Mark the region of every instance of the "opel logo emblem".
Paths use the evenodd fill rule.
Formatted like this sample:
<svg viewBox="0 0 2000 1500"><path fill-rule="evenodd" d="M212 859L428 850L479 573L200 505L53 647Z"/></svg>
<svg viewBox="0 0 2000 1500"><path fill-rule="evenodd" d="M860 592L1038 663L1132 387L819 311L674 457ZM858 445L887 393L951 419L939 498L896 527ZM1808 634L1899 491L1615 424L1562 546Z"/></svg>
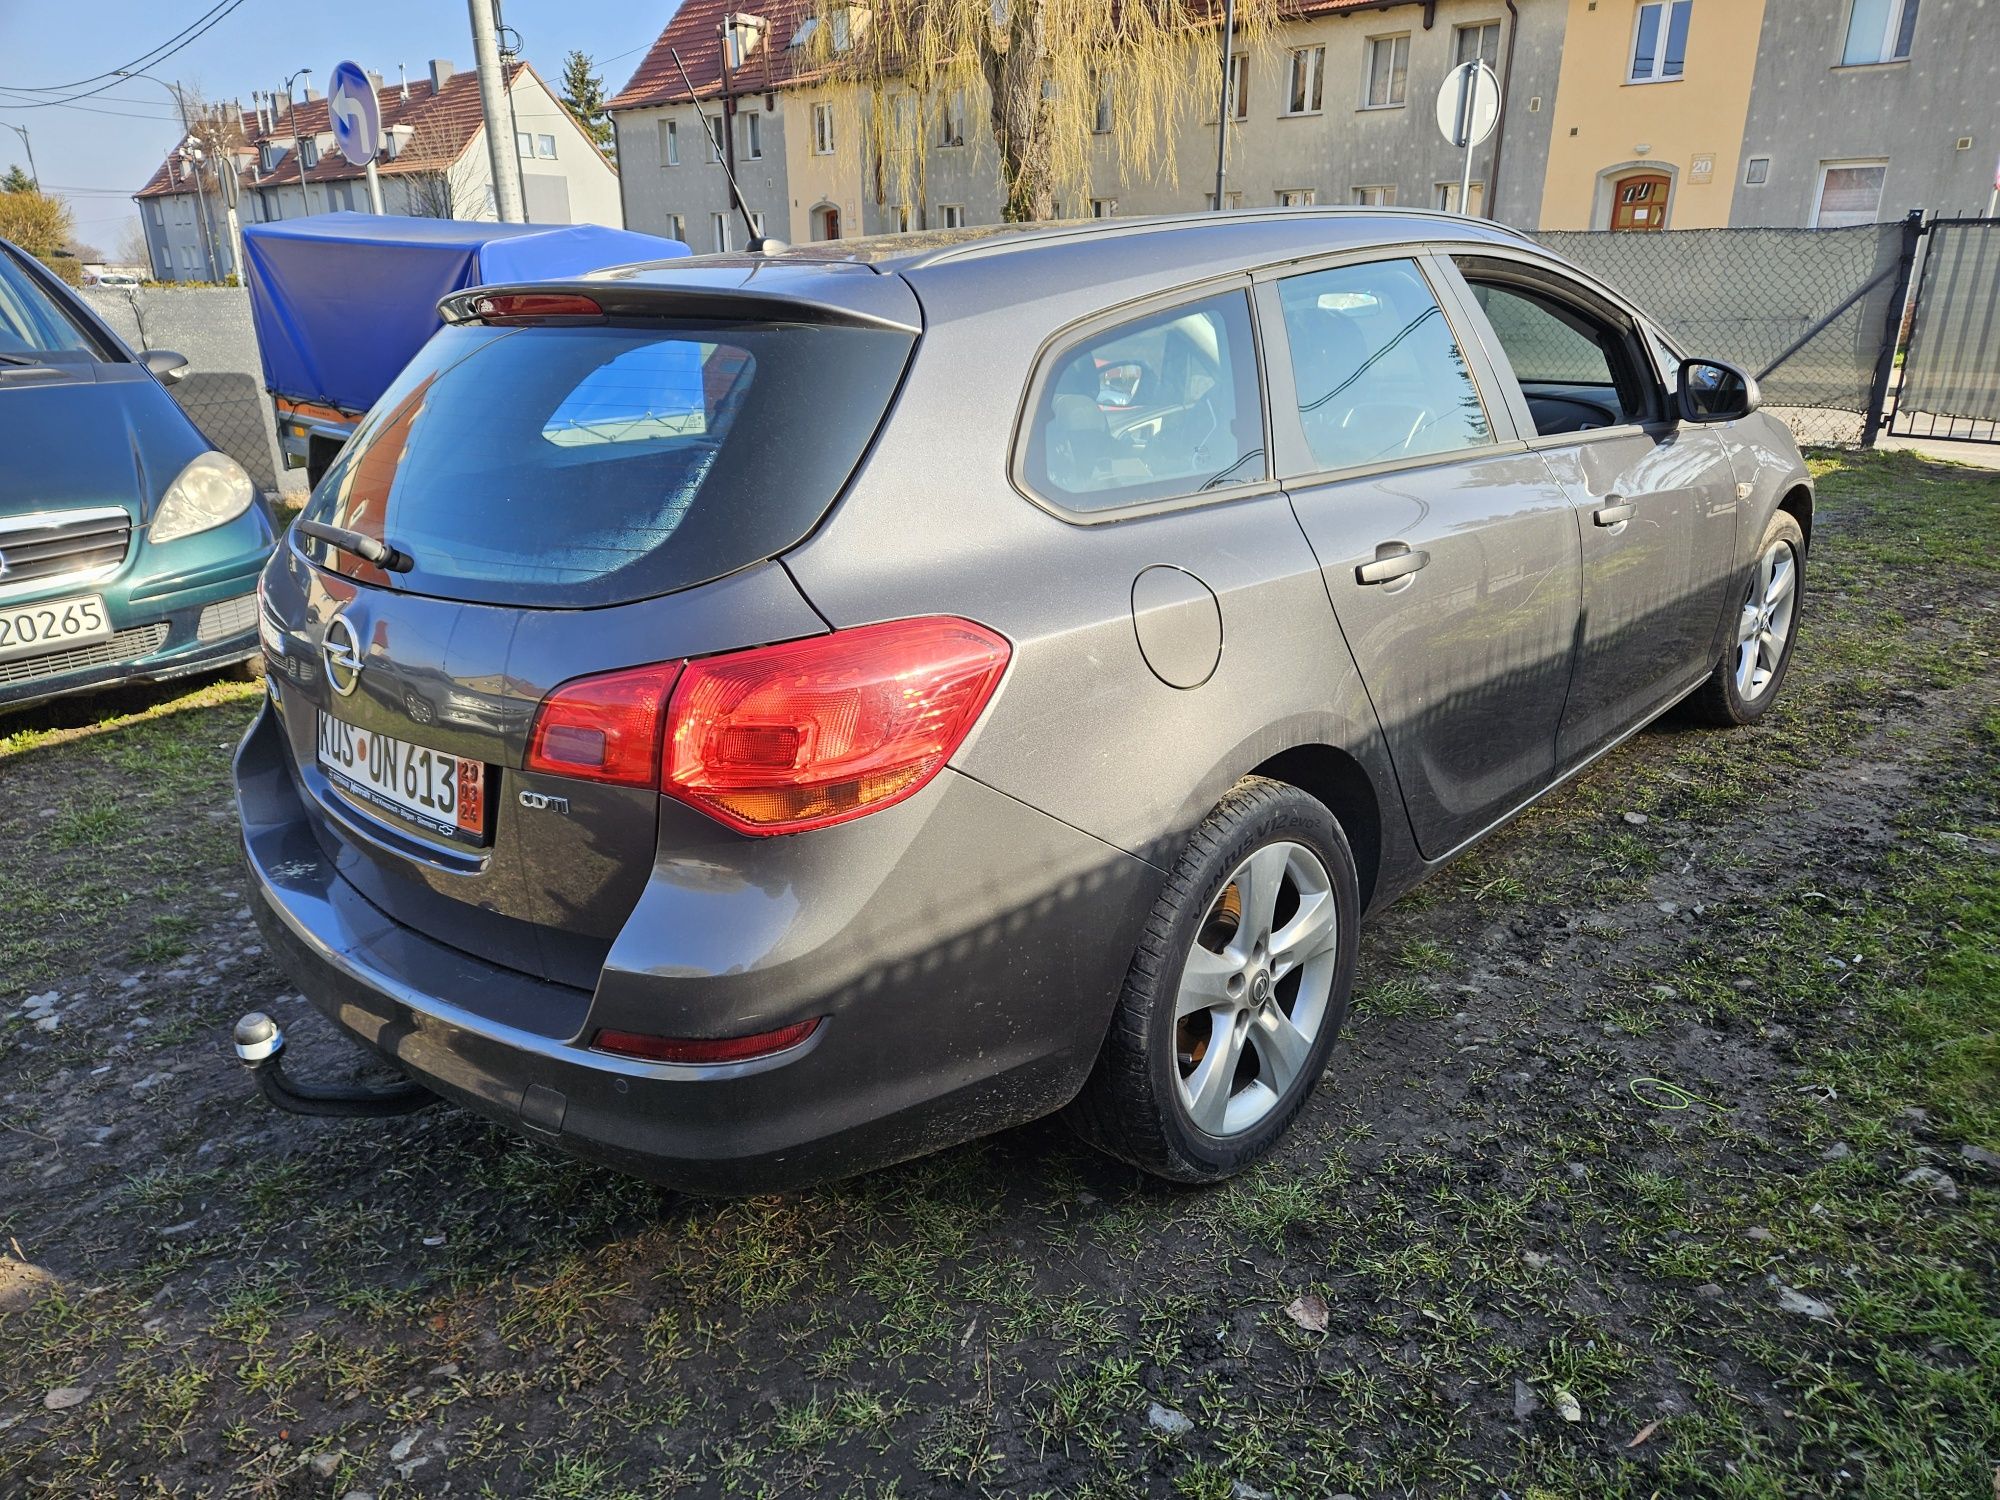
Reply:
<svg viewBox="0 0 2000 1500"><path fill-rule="evenodd" d="M321 650L327 667L328 680L336 692L343 696L351 695L358 683L363 664L359 641L353 626L346 616L340 614L330 621L324 633Z"/></svg>
<svg viewBox="0 0 2000 1500"><path fill-rule="evenodd" d="M1270 980L1267 974L1260 972L1256 977L1253 984L1253 997L1258 1004L1266 1003L1271 997L1272 988Z"/></svg>

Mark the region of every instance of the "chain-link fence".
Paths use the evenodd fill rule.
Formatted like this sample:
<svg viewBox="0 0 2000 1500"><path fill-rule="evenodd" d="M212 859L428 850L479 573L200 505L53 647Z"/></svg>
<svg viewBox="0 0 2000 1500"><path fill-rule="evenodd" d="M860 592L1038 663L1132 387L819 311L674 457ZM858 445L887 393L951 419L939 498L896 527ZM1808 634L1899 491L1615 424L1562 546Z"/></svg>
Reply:
<svg viewBox="0 0 2000 1500"><path fill-rule="evenodd" d="M251 322L247 292L238 288L142 288L86 290L85 295L93 308L136 350L170 348L189 358L190 370L169 391L212 445L240 461L261 489L272 492L299 487L301 479L281 468L270 402L263 389L261 363Z"/></svg>
<svg viewBox="0 0 2000 1500"><path fill-rule="evenodd" d="M1759 378L1765 407L1786 420L1803 444L1853 445L1872 435L1869 414L1888 372L1886 355L1897 331L1892 309L1906 290L1911 226L1893 223L1834 229L1710 229L1649 232L1540 232L1535 239L1635 300L1694 355L1725 359L1749 370Z"/></svg>

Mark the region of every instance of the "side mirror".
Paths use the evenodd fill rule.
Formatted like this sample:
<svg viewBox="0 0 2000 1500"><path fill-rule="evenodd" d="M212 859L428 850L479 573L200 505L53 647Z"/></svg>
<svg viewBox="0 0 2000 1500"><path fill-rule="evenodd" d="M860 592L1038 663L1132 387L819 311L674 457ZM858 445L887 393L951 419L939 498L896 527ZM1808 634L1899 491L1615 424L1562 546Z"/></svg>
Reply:
<svg viewBox="0 0 2000 1500"><path fill-rule="evenodd" d="M174 384L184 377L190 367L186 357L174 351L163 349L153 349L145 352L141 361L148 372L165 385Z"/></svg>
<svg viewBox="0 0 2000 1500"><path fill-rule="evenodd" d="M1685 359L1680 364L1677 383L1678 408L1684 422L1700 424L1738 420L1756 410L1760 403L1760 395L1755 378L1737 366L1714 359Z"/></svg>

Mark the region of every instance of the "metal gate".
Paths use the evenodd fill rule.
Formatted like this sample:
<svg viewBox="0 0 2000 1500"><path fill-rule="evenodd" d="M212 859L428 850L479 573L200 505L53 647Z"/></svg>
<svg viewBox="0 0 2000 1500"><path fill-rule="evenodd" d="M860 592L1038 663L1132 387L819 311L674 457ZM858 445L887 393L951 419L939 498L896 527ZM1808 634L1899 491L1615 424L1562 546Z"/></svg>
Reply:
<svg viewBox="0 0 2000 1500"><path fill-rule="evenodd" d="M2000 219L1935 219L1923 227L1927 242L1913 310L1911 330L1887 426L1891 434L2000 444Z"/></svg>

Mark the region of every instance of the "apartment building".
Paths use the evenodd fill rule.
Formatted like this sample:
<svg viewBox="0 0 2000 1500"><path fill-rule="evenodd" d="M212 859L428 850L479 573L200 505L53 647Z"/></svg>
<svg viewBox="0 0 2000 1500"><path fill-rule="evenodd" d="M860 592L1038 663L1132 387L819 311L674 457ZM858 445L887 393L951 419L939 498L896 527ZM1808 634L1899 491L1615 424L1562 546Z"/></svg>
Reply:
<svg viewBox="0 0 2000 1500"><path fill-rule="evenodd" d="M891 96L889 108L919 111L923 158L909 202L872 148L868 91L816 69L808 45L815 10L807 0L775 0L755 15L731 9L730 0L686 0L626 86L612 101L627 227L684 239L699 252L741 246L745 231L731 207L723 163L732 162L749 209L764 232L795 241L997 222L1002 208L1000 165L984 98ZM1472 211L1533 223L1549 144L1548 107L1561 63L1562 0L1291 0L1269 44L1237 54L1230 67L1228 206L1367 203L1455 209L1464 157L1441 138L1432 109L1438 86L1458 61L1482 56L1509 84L1499 129L1474 152ZM1216 125L1213 107L1180 122L1163 170L1127 181L1111 140L1116 94L1100 101L1101 137L1087 184L1058 209L1063 216L1147 214L1201 208L1213 202Z"/></svg>
<svg viewBox="0 0 2000 1500"><path fill-rule="evenodd" d="M227 224L232 207L239 223L264 222L335 211L370 212L365 168L340 155L323 96L295 102L275 92L253 95L253 109L232 106L217 125L206 125L178 144L136 197L156 280L221 280L235 272L235 247ZM376 165L385 214L491 220L497 217L477 75L435 58L422 79L391 84L372 74L382 121L382 139ZM511 127L521 164L528 220L543 223L590 222L616 227L622 222L616 169L529 64L515 61L506 67ZM216 151L227 160L211 164L203 158Z"/></svg>

